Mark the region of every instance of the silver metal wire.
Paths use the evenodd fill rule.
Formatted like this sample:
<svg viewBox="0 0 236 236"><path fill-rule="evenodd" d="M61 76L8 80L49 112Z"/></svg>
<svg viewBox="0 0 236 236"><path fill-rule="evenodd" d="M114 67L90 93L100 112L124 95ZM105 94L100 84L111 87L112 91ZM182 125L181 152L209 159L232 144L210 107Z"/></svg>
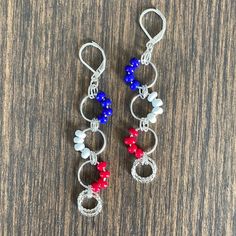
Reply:
<svg viewBox="0 0 236 236"><path fill-rule="evenodd" d="M85 188L87 189L89 186L90 185L86 185L82 182L81 178L81 174L82 170L85 165L90 164L91 166L91 161L90 160L85 162L80 166L80 168L78 170L78 175L77 173L79 183Z"/></svg>
<svg viewBox="0 0 236 236"><path fill-rule="evenodd" d="M148 151L145 151L145 154L148 155L149 155L154 152L158 144L158 138L155 132L155 131L150 128L148 128L146 132L150 131L154 136L155 141L154 145L152 149ZM139 130L142 131L139 127L137 130L138 132Z"/></svg>
<svg viewBox="0 0 236 236"><path fill-rule="evenodd" d="M101 135L103 139L103 145L101 149L95 152L93 152L97 155L101 154L105 149L107 144L107 142L105 134L99 129L98 128L96 132L99 132ZM83 131L85 133L89 131L93 132L94 133L91 128L88 128Z"/></svg>
<svg viewBox="0 0 236 236"><path fill-rule="evenodd" d="M91 122L92 122L92 119L87 118L84 113L83 111L83 107L85 103L89 97L90 96L85 96L82 100L80 104L80 112L82 116L86 121Z"/></svg>
<svg viewBox="0 0 236 236"><path fill-rule="evenodd" d="M100 124L98 119L97 118L93 118L90 123L90 127L92 132L97 132L99 128L99 126Z"/></svg>
<svg viewBox="0 0 236 236"><path fill-rule="evenodd" d="M139 21L139 23L142 29L146 35L149 39L149 40L146 45L147 48L145 52L142 54L141 59L141 63L145 65L148 65L151 61L152 54L154 45L162 39L166 30L166 20L165 16L157 9L152 8L144 10L140 16ZM149 34L143 24L143 16L150 12L153 12L162 18L162 28L160 32L156 35L153 37Z"/></svg>
<svg viewBox="0 0 236 236"><path fill-rule="evenodd" d="M138 97L140 97L139 93L138 95L134 96L132 100L131 101L130 105L130 109L132 116L136 119L140 121L142 119L140 117L136 116L136 115L133 110L133 105L135 101Z"/></svg>
<svg viewBox="0 0 236 236"><path fill-rule="evenodd" d="M93 76L97 78L104 72L106 63L106 58L104 50L95 42L93 41L88 43L87 43L81 46L80 50L79 51L79 58L84 65L90 70L93 72ZM100 50L102 54L103 58L103 60L99 67L95 70L84 61L82 57L82 52L86 47L90 46L91 46L96 48Z"/></svg>
<svg viewBox="0 0 236 236"><path fill-rule="evenodd" d="M156 66L151 62L147 65L150 65L153 69L155 73L155 75L154 79L150 84L146 84L147 88L150 88L154 86L157 80L158 74ZM139 87L140 90L142 87Z"/></svg>
<svg viewBox="0 0 236 236"><path fill-rule="evenodd" d="M88 91L88 97L92 99L94 99L96 96L98 92L99 79L100 75L104 72L106 64L106 58L104 50L95 42L90 42L83 45L82 46L79 51L79 58L84 65L90 70L94 73L93 74L91 77L90 86L89 84ZM95 47L95 48L99 49L102 54L103 60L98 68L95 70L83 60L82 56L82 52L86 47L90 47L89 46Z"/></svg>
<svg viewBox="0 0 236 236"><path fill-rule="evenodd" d="M96 165L98 163L97 158L97 154L95 152L91 151L90 154L90 161L91 165Z"/></svg>
<svg viewBox="0 0 236 236"><path fill-rule="evenodd" d="M143 86L139 87L139 93L141 98L144 99L149 95L148 89L147 85L141 85Z"/></svg>
<svg viewBox="0 0 236 236"><path fill-rule="evenodd" d="M141 118L140 123L140 125L139 126L141 131L147 132L149 128L149 120L146 118Z"/></svg>

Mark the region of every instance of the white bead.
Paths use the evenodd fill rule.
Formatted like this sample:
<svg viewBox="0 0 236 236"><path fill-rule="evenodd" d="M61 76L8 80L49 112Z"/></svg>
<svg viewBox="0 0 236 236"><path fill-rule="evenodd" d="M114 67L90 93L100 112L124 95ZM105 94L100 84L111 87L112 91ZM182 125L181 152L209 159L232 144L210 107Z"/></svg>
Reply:
<svg viewBox="0 0 236 236"><path fill-rule="evenodd" d="M83 131L79 130L76 130L75 135L80 138L84 139L86 136L86 135Z"/></svg>
<svg viewBox="0 0 236 236"><path fill-rule="evenodd" d="M81 157L84 159L87 159L90 155L90 149L86 148L84 148L81 153Z"/></svg>
<svg viewBox="0 0 236 236"><path fill-rule="evenodd" d="M84 139L77 137L76 137L73 139L74 143L84 143Z"/></svg>
<svg viewBox="0 0 236 236"><path fill-rule="evenodd" d="M160 99L154 99L152 102L152 106L155 107L162 106L163 104L162 100Z"/></svg>
<svg viewBox="0 0 236 236"><path fill-rule="evenodd" d="M86 146L82 143L77 143L79 144L75 144L74 147L76 151L82 151L85 147Z"/></svg>
<svg viewBox="0 0 236 236"><path fill-rule="evenodd" d="M157 120L155 114L151 113L150 112L147 116L147 118L151 123L155 123Z"/></svg>
<svg viewBox="0 0 236 236"><path fill-rule="evenodd" d="M155 99L157 96L157 92L153 92L150 94L149 95L147 99L149 102L152 102L154 98Z"/></svg>
<svg viewBox="0 0 236 236"><path fill-rule="evenodd" d="M160 107L155 107L154 109L153 107L152 113L156 115L161 114L163 113L163 109Z"/></svg>

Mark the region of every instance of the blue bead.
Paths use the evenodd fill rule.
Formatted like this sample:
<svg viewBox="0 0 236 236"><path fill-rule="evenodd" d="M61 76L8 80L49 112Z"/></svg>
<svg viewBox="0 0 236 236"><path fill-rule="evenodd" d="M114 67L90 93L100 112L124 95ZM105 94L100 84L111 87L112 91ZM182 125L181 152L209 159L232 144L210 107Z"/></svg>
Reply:
<svg viewBox="0 0 236 236"><path fill-rule="evenodd" d="M133 74L134 72L134 68L132 66L128 65L126 67L125 65L125 70L127 73L128 74Z"/></svg>
<svg viewBox="0 0 236 236"><path fill-rule="evenodd" d="M126 74L124 78L125 83L129 84L130 83L135 79L134 75L132 74Z"/></svg>
<svg viewBox="0 0 236 236"><path fill-rule="evenodd" d="M96 100L99 102L103 101L105 99L106 95L103 91L99 91L96 96Z"/></svg>
<svg viewBox="0 0 236 236"><path fill-rule="evenodd" d="M136 58L132 58L130 61L131 66L136 69L137 68L140 66L140 61Z"/></svg>
<svg viewBox="0 0 236 236"><path fill-rule="evenodd" d="M111 108L107 108L103 109L102 113L105 117L110 116L112 115L113 111Z"/></svg>
<svg viewBox="0 0 236 236"><path fill-rule="evenodd" d="M112 103L112 101L108 98L107 98L101 102L102 107L105 108L109 107Z"/></svg>
<svg viewBox="0 0 236 236"><path fill-rule="evenodd" d="M136 90L140 85L140 82L136 80L134 80L130 86L131 91L132 90Z"/></svg>
<svg viewBox="0 0 236 236"><path fill-rule="evenodd" d="M106 124L108 120L108 118L103 115L100 115L97 117L100 123L102 124Z"/></svg>

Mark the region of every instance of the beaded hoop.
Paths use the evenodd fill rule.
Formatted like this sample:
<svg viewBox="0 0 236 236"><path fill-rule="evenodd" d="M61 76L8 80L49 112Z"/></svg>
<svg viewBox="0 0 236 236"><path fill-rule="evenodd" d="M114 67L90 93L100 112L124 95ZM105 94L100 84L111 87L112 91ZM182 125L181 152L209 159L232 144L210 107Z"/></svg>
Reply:
<svg viewBox="0 0 236 236"><path fill-rule="evenodd" d="M147 96L146 97L149 103L150 102L152 104L153 108L152 110L146 117L142 118L138 117L134 112L133 109L133 105L136 99L141 97L141 95L139 94L132 98L134 99L131 100L130 109L132 114L134 118L140 121L142 120L140 119L148 119L151 123L155 123L157 115L159 115L163 113L163 109L161 107L163 104L162 100L158 98L156 98L157 96L157 92L153 92Z"/></svg>
<svg viewBox="0 0 236 236"><path fill-rule="evenodd" d="M99 124L105 124L108 122L108 118L112 115L111 101L106 95L103 91L98 90L99 81L99 77L105 69L106 59L105 54L102 48L95 42L91 42L83 45L80 49L79 53L79 57L82 63L93 72L88 90L88 95L83 98L80 105L80 111L82 116L86 121L90 122L90 128L83 130L76 130L74 140L75 145L74 146L75 150L81 152L81 157L84 159L90 159L81 165L78 171L78 180L81 185L86 189L80 193L77 199L78 208L81 214L86 216L91 217L95 216L100 213L102 209L103 203L98 193L103 189L107 188L108 184L107 181L110 175L110 171L106 170L107 162L98 162L98 155L102 153L105 149L107 143L105 134L99 129ZM103 61L97 70L95 70L88 65L82 58L82 53L83 49L88 46L92 46L98 48L101 52L103 57ZM83 168L86 164L96 165L98 171L100 176L98 180L90 185L87 185L83 183L80 176ZM101 114L96 117L92 119L87 118L82 110L87 99L95 99L99 102L103 109ZM84 143L86 137L86 133L88 131L100 133L103 139L103 145L101 149L95 152L86 147ZM87 198L89 199L94 198L97 202L97 204L94 208L90 209L83 207L83 201Z"/></svg>
<svg viewBox="0 0 236 236"><path fill-rule="evenodd" d="M146 132L150 131L154 136L155 140L155 143L152 149L146 152L145 152L140 148L136 144L139 133L141 130L140 128L136 129L135 128L131 128L130 127L129 132L130 135L124 138L124 144L127 145L128 152L131 154L132 154L138 159L142 158L145 154L148 155L149 155L153 152L154 152L156 148L158 143L158 139L156 134L155 131L148 127ZM142 131L144 131L143 129Z"/></svg>
<svg viewBox="0 0 236 236"><path fill-rule="evenodd" d="M103 145L101 149L95 152L94 151L95 155L99 155L100 154L105 150L106 146L107 143L105 134L99 129L97 127L96 130L91 129L93 128L89 128L83 131L79 130L78 129L75 133L74 142L75 143L74 147L76 151L80 151L81 152L81 156L83 159L87 159L90 155L91 153L90 149L86 147L84 143L86 136L86 132L91 131L94 133L96 132L100 133L103 139Z"/></svg>
<svg viewBox="0 0 236 236"><path fill-rule="evenodd" d="M106 170L107 163L105 162L99 162L96 160L92 160L95 162L91 163L91 160L90 160L88 161L87 161L81 165L78 171L78 180L79 182L83 187L87 189L91 188L92 192L99 193L101 189L104 189L108 187L108 183L107 181L110 176L110 172ZM88 164L92 164L97 166L96 167L99 172L99 177L98 181L93 182L91 185L87 185L82 182L80 175L81 177L81 172L84 166Z"/></svg>
<svg viewBox="0 0 236 236"><path fill-rule="evenodd" d="M108 122L108 118L112 115L113 112L111 107L110 107L112 103L111 99L107 98L105 93L102 91L98 91L96 95L96 97L92 98L93 99L97 98L96 99L100 104L102 108L102 113L95 118L98 120L99 120L100 124L105 124ZM90 96L89 95L85 97L84 97L82 101L81 100L80 108L81 114L86 121L90 122L93 120L86 117L83 111L83 107L85 103L89 97L91 100Z"/></svg>
<svg viewBox="0 0 236 236"><path fill-rule="evenodd" d="M125 138L124 142L128 147L128 152L135 155L137 159L133 164L132 168L131 173L135 180L143 183L147 183L152 181L156 175L157 169L155 162L149 157L147 155L151 154L157 147L157 135L153 130L149 128L149 123L156 123L157 119L157 116L163 113L163 109L161 107L163 104L162 100L158 97L158 93L153 91L149 93L148 89L152 87L156 83L157 77L157 70L155 65L151 61L152 54L154 45L161 40L163 36L166 29L166 20L163 14L157 9L147 9L140 15L139 22L141 27L149 39L148 43L146 45L147 49L142 55L140 60L136 58L130 59L129 65L125 66L125 71L124 82L129 86L131 90L140 92L132 100L130 106L131 113L133 117L139 121L139 128L135 129L130 127L129 132L130 136ZM149 12L153 12L161 17L163 23L161 31L154 37L151 37L150 35L144 27L142 23L143 16ZM152 150L148 152L145 152L140 148L136 145L136 139L139 130L146 132L150 131L154 134L155 140L155 144ZM149 84L142 85L135 77L135 71L142 65L149 65L153 68L155 73L155 77L153 81ZM148 113L146 117L139 117L134 113L133 109L133 105L137 98L146 99L151 103L153 107L152 111ZM152 174L147 177L140 177L136 171L137 166L141 164L144 165L149 165L152 170Z"/></svg>

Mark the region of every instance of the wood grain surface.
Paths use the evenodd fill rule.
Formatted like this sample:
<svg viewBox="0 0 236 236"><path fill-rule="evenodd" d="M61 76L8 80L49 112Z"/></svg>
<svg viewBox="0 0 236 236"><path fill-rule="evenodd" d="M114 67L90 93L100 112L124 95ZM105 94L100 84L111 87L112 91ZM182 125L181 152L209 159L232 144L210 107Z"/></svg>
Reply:
<svg viewBox="0 0 236 236"><path fill-rule="evenodd" d="M156 1L147 0L139 1L72 0L68 1L58 0L0 0L0 133L0 235L77 235L81 236L106 235L134 236L179 235L236 235L236 205L235 160L236 156L235 133L236 102L235 69L236 58L235 41L236 4L235 0L189 1L174 0ZM158 148L153 156L158 166L158 176L154 182L148 185L137 184L131 177L130 170L133 161L122 142L127 129L139 123L130 115L129 104L133 94L122 81L124 67L132 56L140 56L145 49L147 38L139 26L138 19L142 11L150 7L158 7L167 18L167 30L163 40L156 44L153 55L153 61L157 66L159 75L157 83L153 89L158 91L164 102L164 113L153 127L159 138ZM75 129L88 127L88 123L82 119L78 108L82 97L86 95L91 73L78 59L78 50L82 44L93 39L104 48L108 60L106 70L101 79L100 87L113 99L114 115L108 125L101 127L108 139L108 146L102 158L108 161L111 174L110 187L101 193L104 204L103 212L97 217L90 219L80 216L76 204L76 198L83 189L77 182L77 170L83 161L80 156L73 148L73 137ZM146 18L145 24L153 35L160 29L160 21L153 14ZM98 65L100 60L98 52L94 50L86 50L85 54L86 60L93 65ZM87 141L93 148L101 146L101 139L97 136ZM151 71L140 71L140 81L145 82L151 77ZM146 147L152 146L151 136L145 136L140 143ZM88 168L86 179L90 181L95 178L95 171ZM145 103L139 111L145 113L149 107ZM87 111L96 114L99 109L90 107Z"/></svg>

